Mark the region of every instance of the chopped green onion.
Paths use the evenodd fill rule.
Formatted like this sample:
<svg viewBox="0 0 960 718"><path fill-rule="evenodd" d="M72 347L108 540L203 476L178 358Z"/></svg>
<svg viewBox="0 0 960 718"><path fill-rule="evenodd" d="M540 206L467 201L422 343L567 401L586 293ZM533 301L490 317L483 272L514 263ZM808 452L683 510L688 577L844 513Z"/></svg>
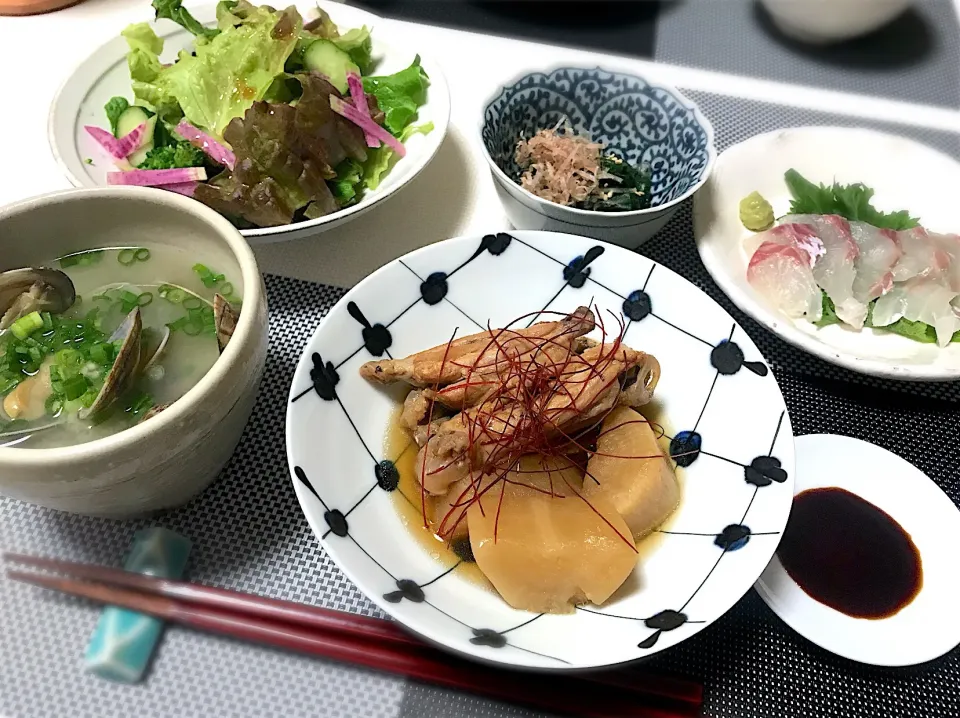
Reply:
<svg viewBox="0 0 960 718"><path fill-rule="evenodd" d="M75 255L69 255L64 257L59 260L62 270L70 267L75 266L81 263L80 259L81 255Z"/></svg>
<svg viewBox="0 0 960 718"><path fill-rule="evenodd" d="M99 342L92 345L88 351L88 356L90 360L98 364L105 366L112 363L113 356L112 345Z"/></svg>
<svg viewBox="0 0 960 718"><path fill-rule="evenodd" d="M79 264L86 266L92 265L98 263L103 259L104 251L102 250L90 250L79 255Z"/></svg>
<svg viewBox="0 0 960 718"><path fill-rule="evenodd" d="M198 263L193 266L193 270L198 274L205 287L211 288L224 281L224 275L214 272L204 265Z"/></svg>
<svg viewBox="0 0 960 718"><path fill-rule="evenodd" d="M203 322L198 322L191 319L187 322L183 328L183 331L189 336L196 336L202 333L204 328Z"/></svg>
<svg viewBox="0 0 960 718"><path fill-rule="evenodd" d="M137 305L141 307L145 307L153 302L154 296L152 292L142 292L137 298Z"/></svg>
<svg viewBox="0 0 960 718"><path fill-rule="evenodd" d="M63 407L63 402L61 398L55 394L51 394L45 401L45 405L46 413L52 416L57 416L61 411Z"/></svg>
<svg viewBox="0 0 960 718"><path fill-rule="evenodd" d="M80 398L87 392L89 385L87 379L82 376L78 375L62 381L62 394L68 401Z"/></svg>
<svg viewBox="0 0 960 718"><path fill-rule="evenodd" d="M226 298L226 296L233 294L234 290L234 286L229 282L225 282L220 288L219 293Z"/></svg>
<svg viewBox="0 0 960 718"><path fill-rule="evenodd" d="M14 377L6 377L4 378L0 378L0 395L5 395L19 384L20 380Z"/></svg>
<svg viewBox="0 0 960 718"><path fill-rule="evenodd" d="M42 312L41 315L44 330L48 331L53 329L53 325L52 316L49 312Z"/></svg>
<svg viewBox="0 0 960 718"><path fill-rule="evenodd" d="M83 407L88 408L93 404L99 394L98 390L94 388L90 388L80 397L80 401Z"/></svg>
<svg viewBox="0 0 960 718"><path fill-rule="evenodd" d="M153 399L148 393L140 392L130 398L126 411L135 414L140 414L148 410L154 403Z"/></svg>
<svg viewBox="0 0 960 718"><path fill-rule="evenodd" d="M192 310L200 309L203 305L202 300L195 296L189 296L182 301L182 305L183 305L185 309Z"/></svg>
<svg viewBox="0 0 960 718"><path fill-rule="evenodd" d="M121 265L130 266L137 262L135 249L121 249L118 254L118 261Z"/></svg>
<svg viewBox="0 0 960 718"><path fill-rule="evenodd" d="M14 336L22 340L29 336L32 333L43 326L43 319L37 310L18 319L10 328Z"/></svg>
<svg viewBox="0 0 960 718"><path fill-rule="evenodd" d="M182 289L176 287L172 287L162 296L168 301L175 304L179 304L189 297L187 292Z"/></svg>
<svg viewBox="0 0 960 718"><path fill-rule="evenodd" d="M141 262L145 262L149 260L151 256L150 250L146 248L138 248L134 254L136 261Z"/></svg>

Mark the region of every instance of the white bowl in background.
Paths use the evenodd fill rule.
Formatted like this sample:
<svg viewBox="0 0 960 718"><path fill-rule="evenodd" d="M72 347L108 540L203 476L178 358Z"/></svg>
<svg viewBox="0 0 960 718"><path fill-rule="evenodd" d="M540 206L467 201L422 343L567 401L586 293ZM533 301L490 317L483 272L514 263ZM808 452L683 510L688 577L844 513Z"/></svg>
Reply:
<svg viewBox="0 0 960 718"><path fill-rule="evenodd" d="M902 13L912 4L912 0L760 0L778 29L789 37L804 42L819 44L838 42L861 36L880 28Z"/></svg>
<svg viewBox="0 0 960 718"><path fill-rule="evenodd" d="M110 436L74 446L38 449L0 446L0 494L67 512L114 517L128 517L182 505L213 481L232 454L252 410L265 362L267 342L267 310L265 288L253 252L238 232L226 219L196 201L162 190L126 187L68 191L31 199L0 209L0 271L36 265L68 253L109 246L129 246L133 238L146 244L172 245L188 249L192 256L230 277L243 302L237 327L227 347L205 376L186 394L150 420Z"/></svg>

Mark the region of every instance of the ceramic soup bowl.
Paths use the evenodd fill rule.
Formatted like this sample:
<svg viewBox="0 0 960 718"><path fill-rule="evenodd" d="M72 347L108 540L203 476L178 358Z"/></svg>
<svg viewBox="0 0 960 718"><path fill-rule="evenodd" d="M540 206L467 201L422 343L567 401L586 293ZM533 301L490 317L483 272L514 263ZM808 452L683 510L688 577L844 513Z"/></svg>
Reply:
<svg viewBox="0 0 960 718"><path fill-rule="evenodd" d="M485 103L480 130L481 142L507 216L516 228L567 232L599 239L633 249L650 238L665 225L685 199L691 196L706 182L716 158L713 128L697 106L673 88L649 82L641 77L602 69L562 68L546 72L528 72L506 85ZM651 205L648 209L620 212L592 211L554 204L525 190L515 180L521 172L514 159L517 140L556 125L566 118L578 133L585 134L634 166L649 165L652 172Z"/></svg>
<svg viewBox="0 0 960 718"><path fill-rule="evenodd" d="M127 517L182 505L213 481L231 455L250 414L264 366L267 342L267 316L265 290L253 253L236 229L224 218L193 200L157 189L115 188L68 191L30 200L0 209L0 271L49 263L52 258L96 248L137 245L182 247L193 257L229 277L243 304L234 334L210 370L178 400L152 418L113 435L80 444L58 448L0 447L0 493L55 509L91 515Z"/></svg>

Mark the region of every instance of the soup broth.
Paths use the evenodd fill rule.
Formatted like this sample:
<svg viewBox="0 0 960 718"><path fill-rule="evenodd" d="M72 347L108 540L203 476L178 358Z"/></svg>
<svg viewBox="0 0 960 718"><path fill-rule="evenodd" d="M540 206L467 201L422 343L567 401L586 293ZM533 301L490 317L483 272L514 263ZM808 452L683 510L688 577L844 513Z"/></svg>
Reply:
<svg viewBox="0 0 960 718"><path fill-rule="evenodd" d="M42 326L16 324L0 333L0 447L51 448L78 444L111 435L144 421L181 397L205 375L220 355L213 308L216 293L224 297L234 310L239 310L242 287L203 265L195 265L191 253L174 247L158 246L98 249L59 258L45 266L62 270L72 281L77 294L74 304L61 313L41 312ZM115 364L120 364L125 335L115 336L127 326L135 308L140 312L139 356L128 378L109 394L115 397L101 410L95 400L105 384L115 385L108 377Z"/></svg>

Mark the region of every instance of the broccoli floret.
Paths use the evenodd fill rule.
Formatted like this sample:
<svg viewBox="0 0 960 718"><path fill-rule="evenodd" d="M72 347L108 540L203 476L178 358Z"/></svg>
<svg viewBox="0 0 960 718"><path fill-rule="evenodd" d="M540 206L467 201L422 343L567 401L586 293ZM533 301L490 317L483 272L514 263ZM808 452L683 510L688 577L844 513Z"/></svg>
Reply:
<svg viewBox="0 0 960 718"><path fill-rule="evenodd" d="M148 152L143 163L139 165L138 169L168 169L204 166L205 154L185 141L174 144L155 147Z"/></svg>

